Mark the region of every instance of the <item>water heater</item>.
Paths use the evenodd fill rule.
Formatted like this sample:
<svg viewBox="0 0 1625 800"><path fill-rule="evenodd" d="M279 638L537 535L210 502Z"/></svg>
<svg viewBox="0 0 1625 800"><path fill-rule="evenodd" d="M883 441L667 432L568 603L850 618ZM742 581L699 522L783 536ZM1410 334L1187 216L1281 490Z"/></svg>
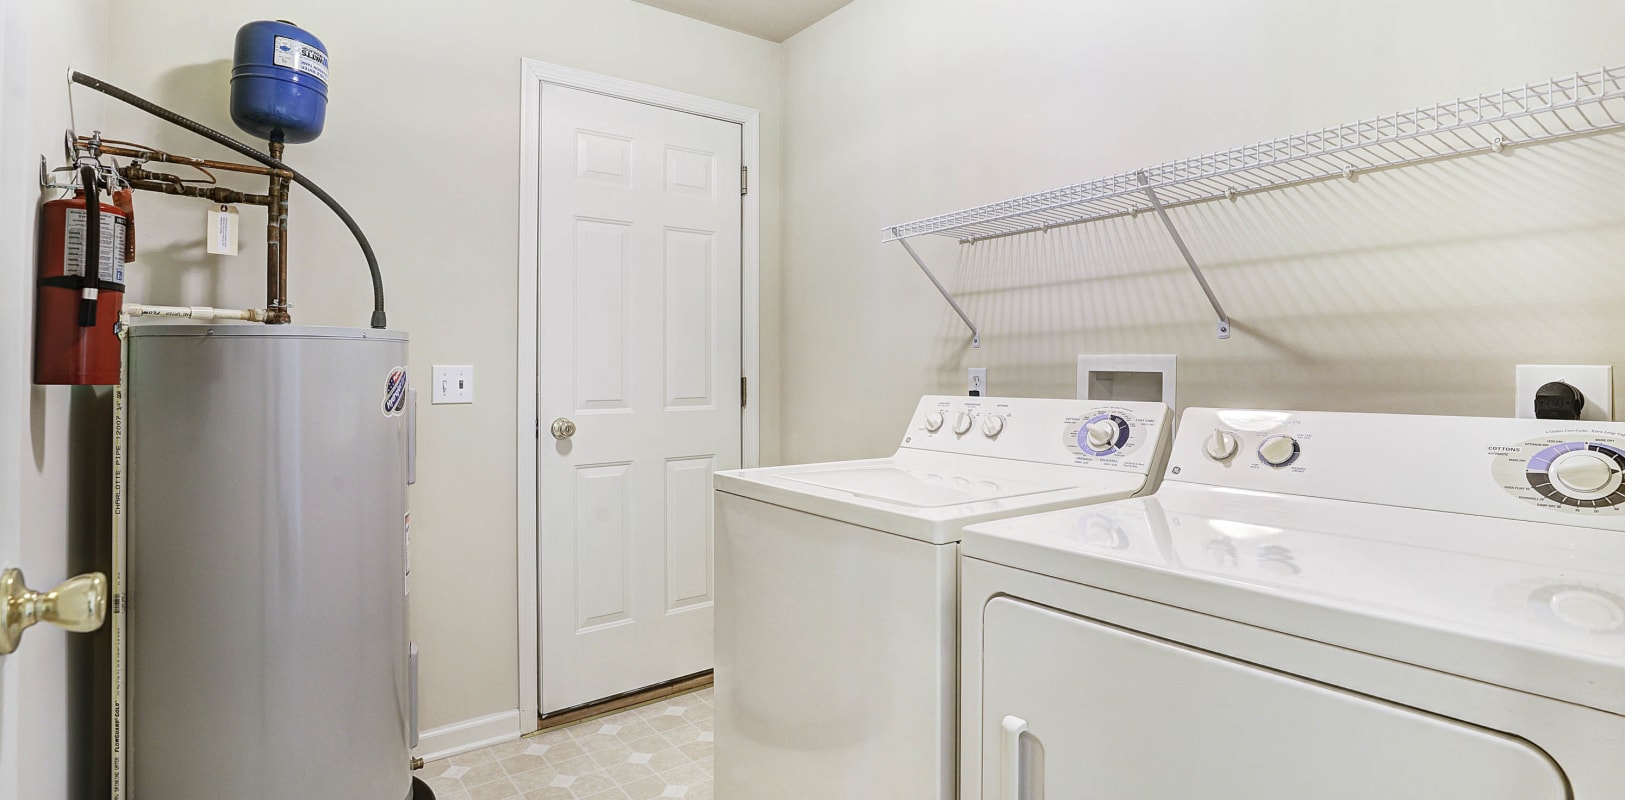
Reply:
<svg viewBox="0 0 1625 800"><path fill-rule="evenodd" d="M288 326L135 325L128 333L128 525L124 735L127 795L136 800L405 800L414 793L409 768L414 706L407 624L407 337L387 330Z"/></svg>

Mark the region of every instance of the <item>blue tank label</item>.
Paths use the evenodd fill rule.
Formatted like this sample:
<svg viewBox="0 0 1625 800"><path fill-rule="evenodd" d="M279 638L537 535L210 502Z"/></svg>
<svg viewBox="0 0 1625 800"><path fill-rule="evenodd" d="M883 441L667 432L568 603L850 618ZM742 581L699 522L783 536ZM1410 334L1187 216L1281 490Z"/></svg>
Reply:
<svg viewBox="0 0 1625 800"><path fill-rule="evenodd" d="M383 414L387 417L396 417L401 416L405 409L408 384L406 367L402 366L393 368L386 383L386 391L382 406Z"/></svg>
<svg viewBox="0 0 1625 800"><path fill-rule="evenodd" d="M278 36L275 40L274 64L310 75L325 83L328 78L328 62L327 55L317 48L293 38Z"/></svg>

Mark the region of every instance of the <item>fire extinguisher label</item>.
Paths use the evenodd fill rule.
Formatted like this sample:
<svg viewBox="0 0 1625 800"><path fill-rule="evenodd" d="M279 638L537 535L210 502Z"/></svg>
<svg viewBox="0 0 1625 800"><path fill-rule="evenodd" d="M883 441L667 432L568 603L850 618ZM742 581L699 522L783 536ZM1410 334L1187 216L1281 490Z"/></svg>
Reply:
<svg viewBox="0 0 1625 800"><path fill-rule="evenodd" d="M294 38L278 36L275 40L275 50L273 58L274 64L311 75L326 84L328 76L328 57L320 50Z"/></svg>
<svg viewBox="0 0 1625 800"><path fill-rule="evenodd" d="M122 218L105 212L100 215L101 232L97 275L102 282L124 283L125 224ZM82 209L68 209L66 213L65 250L64 275L82 277L86 274L86 211Z"/></svg>

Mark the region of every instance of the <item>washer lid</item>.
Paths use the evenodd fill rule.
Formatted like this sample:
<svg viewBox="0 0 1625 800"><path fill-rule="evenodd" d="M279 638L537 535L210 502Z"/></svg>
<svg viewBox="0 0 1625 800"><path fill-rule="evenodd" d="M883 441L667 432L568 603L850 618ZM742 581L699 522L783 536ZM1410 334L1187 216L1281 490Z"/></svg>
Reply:
<svg viewBox="0 0 1625 800"><path fill-rule="evenodd" d="M1047 492L1061 491L1072 487L1065 482L1053 481L1042 483L989 474L957 474L944 470L887 463L867 466L794 473L783 476L785 480L849 493L855 497L878 500L900 506L924 508L935 508Z"/></svg>
<svg viewBox="0 0 1625 800"><path fill-rule="evenodd" d="M962 552L971 557L1625 715L1625 536L1602 530L1169 482L1154 496L972 526L966 530Z"/></svg>
<svg viewBox="0 0 1625 800"><path fill-rule="evenodd" d="M1146 487L1146 476L1129 472L917 450L902 449L891 458L740 470L715 473L717 491L938 544L957 542L965 524L1131 497Z"/></svg>

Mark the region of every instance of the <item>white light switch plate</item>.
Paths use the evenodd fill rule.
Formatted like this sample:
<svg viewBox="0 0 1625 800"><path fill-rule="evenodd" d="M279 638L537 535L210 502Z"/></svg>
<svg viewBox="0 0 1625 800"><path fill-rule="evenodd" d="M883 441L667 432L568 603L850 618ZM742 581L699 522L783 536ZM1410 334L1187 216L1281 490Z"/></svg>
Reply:
<svg viewBox="0 0 1625 800"><path fill-rule="evenodd" d="M432 366L432 404L469 404L474 402L474 382L473 367L469 365L458 365L454 366Z"/></svg>
<svg viewBox="0 0 1625 800"><path fill-rule="evenodd" d="M1586 400L1581 413L1581 420L1613 421L1613 379L1612 366L1559 365L1516 365L1516 417L1521 418L1535 418L1534 395L1543 384L1555 381L1565 382L1579 390Z"/></svg>

